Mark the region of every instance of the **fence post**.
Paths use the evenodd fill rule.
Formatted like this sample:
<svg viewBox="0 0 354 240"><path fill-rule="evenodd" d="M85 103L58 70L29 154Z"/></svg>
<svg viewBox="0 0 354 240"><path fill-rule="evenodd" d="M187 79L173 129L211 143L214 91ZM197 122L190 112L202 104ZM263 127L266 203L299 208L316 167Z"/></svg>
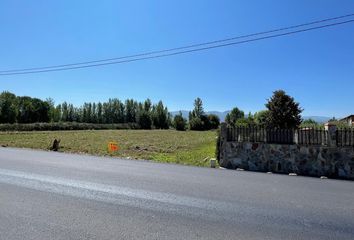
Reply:
<svg viewBox="0 0 354 240"><path fill-rule="evenodd" d="M293 136L293 142L294 144L298 144L298 138L299 130L295 129L294 130L290 131L294 133Z"/></svg>
<svg viewBox="0 0 354 240"><path fill-rule="evenodd" d="M336 131L337 129L335 124L330 123L326 123L325 126L325 130L329 131L328 132L327 146L330 147L336 147L337 145Z"/></svg>
<svg viewBox="0 0 354 240"><path fill-rule="evenodd" d="M225 123L221 123L221 128L220 132L221 140L223 140L227 141L227 124Z"/></svg>

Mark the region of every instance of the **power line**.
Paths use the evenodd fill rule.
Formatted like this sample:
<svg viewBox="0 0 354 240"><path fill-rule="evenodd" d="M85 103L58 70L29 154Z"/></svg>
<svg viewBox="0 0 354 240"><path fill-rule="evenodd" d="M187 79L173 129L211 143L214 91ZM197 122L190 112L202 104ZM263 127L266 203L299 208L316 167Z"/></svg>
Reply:
<svg viewBox="0 0 354 240"><path fill-rule="evenodd" d="M74 66L88 64L118 60L130 58L139 57L156 54L160 54L162 53L176 51L185 49L199 47L219 43L240 39L252 37L267 34L288 30L306 26L327 22L350 17L354 16L354 13L351 14L343 15L335 17L319 20L314 21L310 22L281 28L265 31L244 35L223 39L217 40L201 43L173 48L160 50L156 51L146 52L138 54L124 56L112 58L103 59L91 61L82 62L57 65L48 66L44 67L39 67L19 69L6 70L0 71L0 73L21 72L25 71L42 70L54 68L58 68Z"/></svg>
<svg viewBox="0 0 354 240"><path fill-rule="evenodd" d="M46 69L50 67L39 68L35 68L38 70L30 71L15 72L5 73L0 73L0 76L13 75L27 74L48 72L61 71L77 69L95 67L109 65L125 63L145 60L150 59L159 58L177 55L201 51L228 46L241 44L273 38L289 35L325 28L332 27L345 24L354 22L354 18L353 20L351 20L333 23L319 26L292 31L278 34L256 38L240 41L228 43L221 44L210 46L175 52L162 54L158 55L136 58L125 60L109 62L93 64L90 64L82 66L62 67L63 68ZM144 53L146 54L131 55L133 56L127 57L116 58L114 59L131 58L135 56L151 55L153 54ZM167 52L173 50L162 50L157 52ZM192 48L190 47L183 47L179 48L174 49L181 49ZM207 45L205 44L195 44L200 46ZM80 65L78 64L72 64L70 65ZM96 60L91 62L97 62ZM9 72L10 70L6 71Z"/></svg>

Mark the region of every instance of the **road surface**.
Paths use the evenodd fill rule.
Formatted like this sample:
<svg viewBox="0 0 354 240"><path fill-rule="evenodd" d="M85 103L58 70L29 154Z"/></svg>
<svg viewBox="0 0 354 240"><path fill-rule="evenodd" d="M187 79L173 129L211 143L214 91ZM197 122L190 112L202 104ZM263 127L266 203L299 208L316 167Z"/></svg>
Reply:
<svg viewBox="0 0 354 240"><path fill-rule="evenodd" d="M145 161L127 160L50 152L9 148L0 148L0 239L8 240L27 239L42 240L57 239L186 239L320 239L354 239L354 182L294 176L181 166L170 164L161 164Z"/></svg>

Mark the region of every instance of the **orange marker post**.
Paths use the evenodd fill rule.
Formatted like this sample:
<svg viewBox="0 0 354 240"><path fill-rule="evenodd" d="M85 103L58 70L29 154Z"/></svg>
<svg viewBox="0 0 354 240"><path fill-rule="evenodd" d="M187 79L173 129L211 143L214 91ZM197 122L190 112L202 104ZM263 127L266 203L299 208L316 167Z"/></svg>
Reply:
<svg viewBox="0 0 354 240"><path fill-rule="evenodd" d="M108 145L108 151L111 152L118 151L119 150L118 143L116 142L109 142Z"/></svg>

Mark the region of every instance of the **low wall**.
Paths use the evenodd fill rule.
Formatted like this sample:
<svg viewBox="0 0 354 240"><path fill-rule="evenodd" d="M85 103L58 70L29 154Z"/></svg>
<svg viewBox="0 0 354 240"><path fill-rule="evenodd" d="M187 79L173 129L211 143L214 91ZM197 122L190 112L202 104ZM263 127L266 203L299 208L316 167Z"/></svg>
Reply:
<svg viewBox="0 0 354 240"><path fill-rule="evenodd" d="M221 133L219 163L222 167L234 169L241 168L246 170L281 173L296 173L300 175L315 176L325 176L335 178L349 179L354 180L354 147L305 146L295 144L289 145L261 143L239 142L230 142L226 141L226 136Z"/></svg>

